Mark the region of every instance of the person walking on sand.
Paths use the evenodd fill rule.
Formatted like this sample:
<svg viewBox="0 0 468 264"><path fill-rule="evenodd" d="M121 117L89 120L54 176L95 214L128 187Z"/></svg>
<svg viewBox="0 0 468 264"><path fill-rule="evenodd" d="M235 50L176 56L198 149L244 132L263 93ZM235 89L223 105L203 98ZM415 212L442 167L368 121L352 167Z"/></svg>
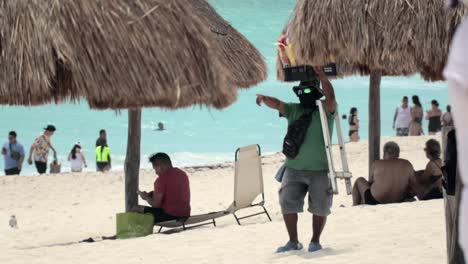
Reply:
<svg viewBox="0 0 468 264"><path fill-rule="evenodd" d="M412 98L413 104L414 104L412 108L411 109L411 116L412 120L410 126L410 136L421 136L423 133L422 127L423 113L424 115L422 104L421 104L418 96L414 95Z"/></svg>
<svg viewBox="0 0 468 264"><path fill-rule="evenodd" d="M83 171L83 167L86 168L87 166L85 157L82 151L81 145L79 144L75 144L72 149L68 157L68 161L70 162L71 172L81 172Z"/></svg>
<svg viewBox="0 0 468 264"><path fill-rule="evenodd" d="M349 132L350 142L358 142L360 138L359 135L359 127L358 111L356 107L352 107L350 111L350 114L348 122L349 122Z"/></svg>
<svg viewBox="0 0 468 264"><path fill-rule="evenodd" d="M431 110L427 111L426 119L429 121L428 129L429 133L429 135L434 135L438 132L440 132L442 127L441 124L441 120L442 112L439 107L439 104L437 100L432 100L431 105L432 106Z"/></svg>
<svg viewBox="0 0 468 264"><path fill-rule="evenodd" d="M408 97L404 96L402 100L402 105L398 107L396 109L393 121L393 129L396 129L396 135L399 136L408 136L409 134L409 129L411 121L411 111L408 104Z"/></svg>
<svg viewBox="0 0 468 264"><path fill-rule="evenodd" d="M17 135L15 131L10 131L8 137L8 142L3 145L1 152L4 157L4 165L5 175L19 175L22 169L22 165L25 157L25 153L24 148L17 140Z"/></svg>
<svg viewBox="0 0 468 264"><path fill-rule="evenodd" d="M109 147L108 148L107 143L105 140L101 141L99 146L96 147L96 152L95 150L96 156L96 163L97 165L96 170L99 172L105 172L110 170L111 168L111 151Z"/></svg>
<svg viewBox="0 0 468 264"><path fill-rule="evenodd" d="M303 212L304 198L308 196L308 211L313 214L312 221L313 235L308 248L308 252L314 252L322 249L320 238L332 205L333 192L328 175L328 165L319 110L315 102L325 94L325 99L323 103L331 134L337 105L333 86L321 69L315 69L320 79L301 82L300 86L292 88L299 98L300 103L285 103L276 98L258 94L256 100L259 107L263 103L268 107L278 111L280 115L288 120L289 128L284 143L283 152L286 156L285 170L279 195L279 200L283 217L289 237L289 241L285 245L278 248L276 252L279 253L302 249L302 245L299 241L297 227L298 213ZM300 146L289 144L296 142L297 136L294 132L299 126L304 139ZM320 81L323 86L323 95L320 87ZM309 120L307 127L305 120Z"/></svg>
<svg viewBox="0 0 468 264"><path fill-rule="evenodd" d="M30 149L29 154L28 163L31 165L34 161L38 174L42 174L46 173L47 169L49 150L53 150L54 160L55 162L57 159L57 153L55 149L51 143L51 138L54 134L56 130L55 126L49 124L44 130L43 134L36 138Z"/></svg>

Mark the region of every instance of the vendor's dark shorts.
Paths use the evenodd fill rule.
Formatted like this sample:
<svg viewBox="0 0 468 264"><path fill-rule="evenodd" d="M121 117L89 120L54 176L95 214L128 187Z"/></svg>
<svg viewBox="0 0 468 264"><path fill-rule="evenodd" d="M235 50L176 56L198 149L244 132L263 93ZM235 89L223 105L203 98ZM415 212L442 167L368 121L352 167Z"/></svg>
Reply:
<svg viewBox="0 0 468 264"><path fill-rule="evenodd" d="M279 200L281 208L283 214L291 214L303 212L304 200L305 197L308 193L308 211L313 214L319 216L327 216L331 213L330 209L332 205L333 196L333 192L330 181L328 177L328 173L324 171L302 171L286 168L282 181L282 185L279 194Z"/></svg>
<svg viewBox="0 0 468 264"><path fill-rule="evenodd" d="M370 189L369 189L365 191L364 196L365 204L370 205L377 205L381 203L377 201L373 196Z"/></svg>
<svg viewBox="0 0 468 264"><path fill-rule="evenodd" d="M171 216L173 215L168 214L162 209L160 208L144 207L144 213L149 213L153 215L154 219L154 223L164 222L166 221L177 220L181 218L182 217Z"/></svg>

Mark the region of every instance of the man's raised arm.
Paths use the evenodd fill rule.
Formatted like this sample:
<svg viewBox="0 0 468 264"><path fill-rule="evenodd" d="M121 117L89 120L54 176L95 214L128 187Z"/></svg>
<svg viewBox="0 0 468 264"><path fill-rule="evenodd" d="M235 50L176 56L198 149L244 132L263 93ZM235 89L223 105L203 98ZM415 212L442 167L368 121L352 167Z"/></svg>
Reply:
<svg viewBox="0 0 468 264"><path fill-rule="evenodd" d="M333 113L337 110L336 109L337 104L334 90L333 86L326 75L323 71L323 70L319 68L315 68L314 70L315 70L319 77L322 84L324 94L326 98L325 99L324 105L328 112Z"/></svg>
<svg viewBox="0 0 468 264"><path fill-rule="evenodd" d="M276 98L259 94L257 94L256 102L260 107L262 103L262 102L267 106L270 108L277 110L280 114L284 114L285 112L285 107L286 109L285 103L280 100Z"/></svg>

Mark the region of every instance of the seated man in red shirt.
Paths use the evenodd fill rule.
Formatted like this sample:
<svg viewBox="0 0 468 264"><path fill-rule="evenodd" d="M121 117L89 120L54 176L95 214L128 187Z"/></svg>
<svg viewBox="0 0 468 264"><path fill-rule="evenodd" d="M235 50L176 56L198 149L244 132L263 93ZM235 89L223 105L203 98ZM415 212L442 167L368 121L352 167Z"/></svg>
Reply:
<svg viewBox="0 0 468 264"><path fill-rule="evenodd" d="M189 217L191 209L190 204L190 193L189 180L187 174L181 170L173 167L169 156L164 153L158 153L151 156L149 159L156 173L159 177L154 181L154 191L150 192L138 192L141 198L146 201L152 207L142 206L136 206L133 211L141 213L149 213L153 214L155 223L176 220L182 218Z"/></svg>

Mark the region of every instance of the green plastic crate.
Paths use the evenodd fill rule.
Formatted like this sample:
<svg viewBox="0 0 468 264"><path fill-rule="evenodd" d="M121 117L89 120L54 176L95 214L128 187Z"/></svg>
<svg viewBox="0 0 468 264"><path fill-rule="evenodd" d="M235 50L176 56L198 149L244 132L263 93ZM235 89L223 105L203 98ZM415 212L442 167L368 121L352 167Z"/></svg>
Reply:
<svg viewBox="0 0 468 264"><path fill-rule="evenodd" d="M117 231L116 234L118 239L125 239L130 238L141 237L149 235L153 233L154 219L152 214L128 213L119 213L116 217L116 227Z"/></svg>

